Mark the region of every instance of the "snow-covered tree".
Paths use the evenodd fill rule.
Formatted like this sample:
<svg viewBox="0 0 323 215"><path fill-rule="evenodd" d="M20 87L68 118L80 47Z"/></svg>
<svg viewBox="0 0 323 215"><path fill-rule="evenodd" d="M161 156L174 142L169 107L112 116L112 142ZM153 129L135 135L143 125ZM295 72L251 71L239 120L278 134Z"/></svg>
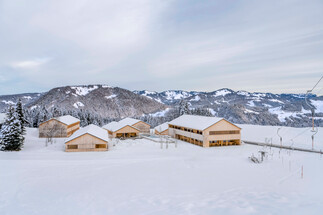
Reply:
<svg viewBox="0 0 323 215"><path fill-rule="evenodd" d="M6 151L17 151L21 150L24 141L24 137L22 133L20 119L19 121L19 116L15 108L14 108L10 106L7 112L7 118L3 126L1 131L2 141L1 146L1 150Z"/></svg>
<svg viewBox="0 0 323 215"><path fill-rule="evenodd" d="M24 116L24 111L22 105L21 100L19 99L15 107L15 109L18 115L18 118L20 122L21 126L21 130L23 135L26 134L26 130L25 125L27 122Z"/></svg>
<svg viewBox="0 0 323 215"><path fill-rule="evenodd" d="M190 111L188 103L183 99L182 99L179 104L179 115L190 114Z"/></svg>

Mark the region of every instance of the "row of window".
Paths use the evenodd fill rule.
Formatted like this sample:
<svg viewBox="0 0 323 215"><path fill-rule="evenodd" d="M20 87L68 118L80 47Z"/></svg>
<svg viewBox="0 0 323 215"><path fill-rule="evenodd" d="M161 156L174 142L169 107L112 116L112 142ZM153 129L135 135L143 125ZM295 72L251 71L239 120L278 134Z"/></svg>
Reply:
<svg viewBox="0 0 323 215"><path fill-rule="evenodd" d="M106 144L95 144L95 148L107 148ZM67 145L67 149L78 149L78 145Z"/></svg>
<svg viewBox="0 0 323 215"><path fill-rule="evenodd" d="M216 135L231 134L240 134L240 131L238 130L229 130L227 131L211 131L210 130L209 135Z"/></svg>
<svg viewBox="0 0 323 215"><path fill-rule="evenodd" d="M183 127L177 126L169 125L170 128L172 128L184 131L193 133L200 134L202 135L202 131L198 130L191 129Z"/></svg>

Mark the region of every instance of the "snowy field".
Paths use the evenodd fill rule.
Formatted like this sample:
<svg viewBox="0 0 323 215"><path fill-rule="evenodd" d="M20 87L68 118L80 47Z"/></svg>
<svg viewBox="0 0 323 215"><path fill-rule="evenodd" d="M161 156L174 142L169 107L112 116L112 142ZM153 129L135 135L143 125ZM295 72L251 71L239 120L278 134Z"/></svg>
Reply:
<svg viewBox="0 0 323 215"><path fill-rule="evenodd" d="M127 140L118 142L106 152L64 152L64 139L56 139L56 143L45 147L45 140L37 138L37 129L28 129L25 147L21 152L0 152L0 215L58 215L75 214L79 215L100 214L120 214L125 215L138 214L142 215L221 214L321 214L323 210L323 159L321 155L302 152L290 152L285 150L271 149L248 145L208 148L203 148L179 141L177 149L173 144L166 149L165 144L162 150L160 144L143 139L139 140ZM262 126L240 125L243 129L243 139L259 141L264 142L264 138L275 137L277 128L268 126ZM262 164L254 164L247 158L253 154L258 156L258 150L266 150L269 155ZM294 139L295 144L312 147L305 133ZM286 144L290 144L289 140L303 130L284 128L286 132ZM319 132L316 139L322 142L316 146L322 148L323 135ZM304 170L303 179L301 175L301 169L302 165Z"/></svg>

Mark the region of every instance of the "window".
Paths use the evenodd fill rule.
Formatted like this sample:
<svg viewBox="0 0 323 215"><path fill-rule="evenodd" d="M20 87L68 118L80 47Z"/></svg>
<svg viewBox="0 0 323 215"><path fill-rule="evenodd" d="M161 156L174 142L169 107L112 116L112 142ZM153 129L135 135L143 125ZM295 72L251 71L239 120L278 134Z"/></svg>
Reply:
<svg viewBox="0 0 323 215"><path fill-rule="evenodd" d="M67 145L67 148L70 149L78 149L78 145Z"/></svg>
<svg viewBox="0 0 323 215"><path fill-rule="evenodd" d="M106 148L106 144L97 144L96 143L95 148Z"/></svg>
<svg viewBox="0 0 323 215"><path fill-rule="evenodd" d="M211 131L210 130L209 135L217 135L232 134L240 134L240 131L238 130L229 130L227 131Z"/></svg>

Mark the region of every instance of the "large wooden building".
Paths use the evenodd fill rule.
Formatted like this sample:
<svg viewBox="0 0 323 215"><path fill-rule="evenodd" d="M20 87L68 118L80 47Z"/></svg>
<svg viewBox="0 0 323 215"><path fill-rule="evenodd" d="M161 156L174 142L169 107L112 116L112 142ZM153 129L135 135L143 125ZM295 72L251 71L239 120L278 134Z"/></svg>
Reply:
<svg viewBox="0 0 323 215"><path fill-rule="evenodd" d="M148 133L149 135L150 131L150 125L140 120L131 118L125 118L121 120L117 123L123 124L121 125L125 125L125 124L133 127L139 130L141 134L142 133Z"/></svg>
<svg viewBox="0 0 323 215"><path fill-rule="evenodd" d="M201 116L189 115L183 115L169 122L169 135L174 138L204 147L220 146L235 145L240 145L241 139L241 128L226 120L222 118Z"/></svg>
<svg viewBox="0 0 323 215"><path fill-rule="evenodd" d="M120 122L116 122L114 121L107 124L102 127L103 128L108 132L110 138L128 138L135 137L139 136L140 131L136 128L132 126L127 124L126 121Z"/></svg>
<svg viewBox="0 0 323 215"><path fill-rule="evenodd" d="M95 125L91 124L87 126L78 130L69 137L65 142L65 147L66 145L65 151L68 152L72 152L93 151L107 151L108 149L108 136L107 131Z"/></svg>
<svg viewBox="0 0 323 215"><path fill-rule="evenodd" d="M154 132L156 135L168 135L168 126L169 128L168 122L166 122L162 124L155 127Z"/></svg>
<svg viewBox="0 0 323 215"><path fill-rule="evenodd" d="M70 136L76 131L80 128L80 120L76 118L69 115L64 115L66 116L55 117L57 118L52 118L44 122L39 125L39 137L42 138L59 138L68 137Z"/></svg>

